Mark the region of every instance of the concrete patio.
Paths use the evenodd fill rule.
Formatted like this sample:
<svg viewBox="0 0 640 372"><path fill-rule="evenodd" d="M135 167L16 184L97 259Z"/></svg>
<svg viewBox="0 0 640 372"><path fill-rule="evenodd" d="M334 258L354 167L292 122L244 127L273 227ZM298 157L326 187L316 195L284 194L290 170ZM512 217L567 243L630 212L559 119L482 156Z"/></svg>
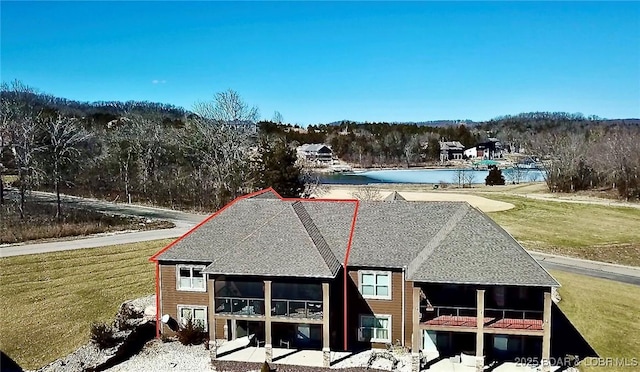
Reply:
<svg viewBox="0 0 640 372"><path fill-rule="evenodd" d="M323 352L319 350L307 350L279 348L272 348L274 364L303 365L301 366L323 367ZM266 351L264 347L250 346L230 351L219 353L217 360L224 361L237 361L263 363L266 359ZM331 351L331 364L349 357L352 353L348 352L337 352Z"/></svg>

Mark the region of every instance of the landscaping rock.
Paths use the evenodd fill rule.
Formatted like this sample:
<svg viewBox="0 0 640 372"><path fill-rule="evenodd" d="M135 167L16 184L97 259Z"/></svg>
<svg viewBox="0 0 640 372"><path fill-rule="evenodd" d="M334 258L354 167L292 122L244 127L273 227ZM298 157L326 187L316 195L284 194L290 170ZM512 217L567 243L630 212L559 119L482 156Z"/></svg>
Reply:
<svg viewBox="0 0 640 372"><path fill-rule="evenodd" d="M61 358L38 370L38 372L69 371L102 371L127 359L141 350L145 344L155 336L155 295L124 302L120 307L114 321L114 338L118 340L115 346L101 350L95 343L90 342L65 357ZM149 307L153 307L153 316L148 315L152 312Z"/></svg>

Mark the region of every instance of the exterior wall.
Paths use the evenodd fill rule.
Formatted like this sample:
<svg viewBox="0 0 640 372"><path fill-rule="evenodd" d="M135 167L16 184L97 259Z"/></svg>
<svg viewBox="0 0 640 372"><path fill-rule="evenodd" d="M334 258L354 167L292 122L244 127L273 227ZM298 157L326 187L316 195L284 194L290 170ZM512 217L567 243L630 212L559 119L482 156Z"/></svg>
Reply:
<svg viewBox="0 0 640 372"><path fill-rule="evenodd" d="M405 326L404 345L407 347L412 348L413 317L413 298L412 293L414 285L414 282L405 281L404 286L405 284ZM422 348L422 345L418 346Z"/></svg>
<svg viewBox="0 0 640 372"><path fill-rule="evenodd" d="M160 264L160 312L161 316L168 313L174 319L178 320L177 308L178 304L183 305L188 305L207 306L207 312L211 311L208 301L208 292L200 292L178 291L176 283L176 264ZM161 331L163 334L174 335L174 332L170 330L168 326L162 324Z"/></svg>
<svg viewBox="0 0 640 372"><path fill-rule="evenodd" d="M358 291L358 269L349 269L349 276L353 284L351 293L349 293L350 303L347 311L352 315L349 320L349 330L356 330L359 326L359 315L378 314L391 315L391 343L395 343L398 340L402 339L402 290L403 284L401 271L393 271L391 277L391 300L369 299L364 299ZM387 347L382 343L370 343L373 348L382 348ZM411 297L410 293L405 293L405 305L411 301L407 302L407 296ZM405 314L410 313L410 306L407 310L405 307ZM352 341L357 342L357 333ZM387 271L383 269L372 269L376 271ZM408 319L405 318L405 330L406 324ZM354 300L357 296L360 301ZM404 338L407 339L406 333Z"/></svg>

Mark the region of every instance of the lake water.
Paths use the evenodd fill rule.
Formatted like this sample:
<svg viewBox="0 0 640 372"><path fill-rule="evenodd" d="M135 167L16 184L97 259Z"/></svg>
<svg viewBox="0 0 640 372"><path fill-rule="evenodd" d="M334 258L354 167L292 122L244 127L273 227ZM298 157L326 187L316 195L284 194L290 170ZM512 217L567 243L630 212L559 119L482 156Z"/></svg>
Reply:
<svg viewBox="0 0 640 372"><path fill-rule="evenodd" d="M458 170L454 169L421 169L419 170L373 170L351 173L324 174L320 175L322 182L328 184L357 184L380 183L406 183L429 184L437 184L441 182L445 182L451 184L458 184L457 175ZM543 172L539 170L520 170L518 175L511 169L504 169L502 172L507 184L511 183L514 178L519 178L520 183L540 181L544 181ZM472 184L484 184L489 170L479 170L465 169L473 178Z"/></svg>

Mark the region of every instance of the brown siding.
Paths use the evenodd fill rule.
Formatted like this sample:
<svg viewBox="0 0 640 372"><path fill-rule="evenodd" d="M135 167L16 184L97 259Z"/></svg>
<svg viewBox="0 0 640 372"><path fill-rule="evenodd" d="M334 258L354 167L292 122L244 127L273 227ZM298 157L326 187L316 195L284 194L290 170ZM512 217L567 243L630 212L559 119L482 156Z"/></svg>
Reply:
<svg viewBox="0 0 640 372"><path fill-rule="evenodd" d="M413 282L407 281L403 284L405 284L405 347L412 347L413 320Z"/></svg>
<svg viewBox="0 0 640 372"><path fill-rule="evenodd" d="M211 311L208 301L208 292L198 292L178 291L176 288L176 265L168 265L160 264L160 272L161 310L161 315L168 314L173 318L177 320L177 304L186 305L208 306L207 311ZM165 325L163 325L161 331L169 336L175 334Z"/></svg>
<svg viewBox="0 0 640 372"><path fill-rule="evenodd" d="M402 340L402 290L403 284L401 271L393 271L391 281L391 300L364 299L370 310L375 314L382 314L391 315L392 319L391 334L391 342L394 343L398 340ZM358 270L349 270L349 276L358 289ZM405 292L405 306L410 303L411 292ZM405 329L411 329L411 326L407 320L411 321L410 317L405 319ZM385 348L385 344L376 343L372 343L373 347ZM351 327L358 328L358 317L351 318L357 322ZM354 311L362 312L362 309L349 309L349 311ZM410 308L405 309L405 314L410 314ZM408 337L410 341L411 333L407 336L405 332L405 341ZM386 270L372 269L374 271L384 271Z"/></svg>

